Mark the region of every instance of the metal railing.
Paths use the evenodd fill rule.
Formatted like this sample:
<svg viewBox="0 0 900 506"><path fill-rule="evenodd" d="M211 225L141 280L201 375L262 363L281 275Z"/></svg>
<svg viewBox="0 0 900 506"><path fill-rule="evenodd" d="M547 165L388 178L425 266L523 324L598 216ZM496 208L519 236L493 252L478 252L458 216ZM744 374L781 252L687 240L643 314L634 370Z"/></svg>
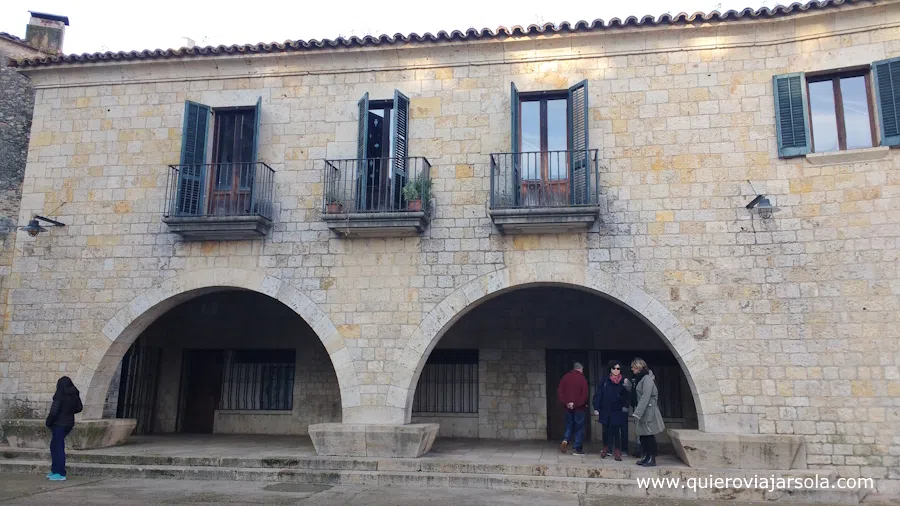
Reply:
<svg viewBox="0 0 900 506"><path fill-rule="evenodd" d="M508 208L563 207L572 206L595 205L598 201L599 173L597 149L580 150L504 153L491 153L490 205L491 209Z"/></svg>
<svg viewBox="0 0 900 506"><path fill-rule="evenodd" d="M389 212L426 210L431 194L430 164L425 157L410 157L406 158L378 158L325 160L325 189L323 207L323 213L331 214Z"/></svg>
<svg viewBox="0 0 900 506"><path fill-rule="evenodd" d="M167 179L164 212L164 217L215 216L261 216L272 221L273 213L274 179L274 170L263 162L241 162L236 163L196 164L171 166Z"/></svg>

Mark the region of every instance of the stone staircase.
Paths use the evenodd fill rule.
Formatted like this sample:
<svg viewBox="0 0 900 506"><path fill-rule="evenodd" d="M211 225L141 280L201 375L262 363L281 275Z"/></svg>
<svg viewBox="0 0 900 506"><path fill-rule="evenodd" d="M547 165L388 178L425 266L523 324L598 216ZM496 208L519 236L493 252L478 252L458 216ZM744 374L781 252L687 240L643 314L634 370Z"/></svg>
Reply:
<svg viewBox="0 0 900 506"><path fill-rule="evenodd" d="M279 482L337 485L468 488L472 489L535 490L577 494L583 506L607 504L610 496L650 498L754 501L764 502L777 501L824 504L859 504L867 491L800 489L767 491L734 486L716 489L703 489L638 487L638 478L676 478L682 480L714 477L751 479L755 474L768 478L774 473L767 471L696 469L685 467L666 467L646 468L622 465L605 467L559 464L551 465L486 463L435 459L378 459L355 457L250 458L183 456L127 455L72 451L67 454L67 467L71 474L115 478L174 479ZM45 450L7 448L0 448L0 472L21 473L47 473L50 454ZM780 477L828 477L833 483L837 476L826 471L794 470L773 472Z"/></svg>

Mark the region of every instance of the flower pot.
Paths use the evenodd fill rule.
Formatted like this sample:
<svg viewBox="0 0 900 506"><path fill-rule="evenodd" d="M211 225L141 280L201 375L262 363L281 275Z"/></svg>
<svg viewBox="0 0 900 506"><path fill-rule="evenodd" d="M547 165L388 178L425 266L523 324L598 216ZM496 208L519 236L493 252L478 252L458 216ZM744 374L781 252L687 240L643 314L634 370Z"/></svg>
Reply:
<svg viewBox="0 0 900 506"><path fill-rule="evenodd" d="M414 200L409 200L408 203L408 210L411 211L422 211L423 207L423 201L420 199L416 199Z"/></svg>
<svg viewBox="0 0 900 506"><path fill-rule="evenodd" d="M326 209L328 214L337 214L342 212L343 204L339 202L331 202L333 203L328 203Z"/></svg>

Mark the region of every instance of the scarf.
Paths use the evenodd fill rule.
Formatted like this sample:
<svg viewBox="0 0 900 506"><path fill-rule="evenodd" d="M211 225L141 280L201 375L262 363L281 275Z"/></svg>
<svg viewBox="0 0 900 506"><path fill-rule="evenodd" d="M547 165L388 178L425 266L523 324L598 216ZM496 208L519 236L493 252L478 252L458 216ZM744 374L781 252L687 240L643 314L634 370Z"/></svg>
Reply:
<svg viewBox="0 0 900 506"><path fill-rule="evenodd" d="M611 374L609 378L611 382L617 385L622 381L623 377L621 374L615 375Z"/></svg>

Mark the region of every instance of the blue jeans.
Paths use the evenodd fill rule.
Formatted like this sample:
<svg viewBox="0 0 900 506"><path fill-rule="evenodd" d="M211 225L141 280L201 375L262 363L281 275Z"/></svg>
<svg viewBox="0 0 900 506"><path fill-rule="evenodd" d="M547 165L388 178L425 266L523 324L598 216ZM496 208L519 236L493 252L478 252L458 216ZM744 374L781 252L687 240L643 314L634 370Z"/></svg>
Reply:
<svg viewBox="0 0 900 506"><path fill-rule="evenodd" d="M573 431L574 433L573 449L581 451L584 434L586 415L586 410L575 411L567 410L565 420L565 428L564 441L572 441Z"/></svg>
<svg viewBox="0 0 900 506"><path fill-rule="evenodd" d="M66 476L65 463L66 459L65 452L65 438L72 429L72 427L64 427L54 426L51 428L52 434L50 445L51 461L51 472L62 476Z"/></svg>

